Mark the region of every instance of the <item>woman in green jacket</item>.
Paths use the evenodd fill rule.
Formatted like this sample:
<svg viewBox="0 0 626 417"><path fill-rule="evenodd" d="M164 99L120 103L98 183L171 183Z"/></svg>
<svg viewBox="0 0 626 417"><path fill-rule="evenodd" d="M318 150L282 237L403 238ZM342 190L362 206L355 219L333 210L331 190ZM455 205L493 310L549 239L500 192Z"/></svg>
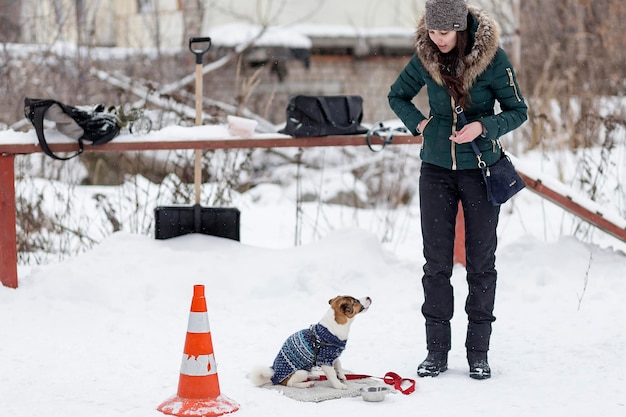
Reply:
<svg viewBox="0 0 626 417"><path fill-rule="evenodd" d="M388 95L389 105L413 135L423 135L419 190L424 257L426 261L422 281L424 292L423 314L425 318L427 357L418 367L418 376L436 376L447 369L447 359L451 344L450 321L453 315L453 290L451 282L457 210L461 201L465 220L466 264L469 292L464 306L469 320L465 344L471 378L487 379L492 375L487 358L492 327L497 273L495 268L496 232L500 208L488 201L485 184L470 142L475 141L482 153L482 159L488 166L498 161L502 154L499 138L522 124L527 118L527 106L518 86L514 70L505 53L499 46L500 37L497 23L483 10L467 5L464 0L427 0L425 14L418 23L415 42L416 52L391 87ZM411 101L423 87L427 87L430 111L428 118ZM501 108L495 113L496 100ZM466 123L458 116L462 111Z"/></svg>

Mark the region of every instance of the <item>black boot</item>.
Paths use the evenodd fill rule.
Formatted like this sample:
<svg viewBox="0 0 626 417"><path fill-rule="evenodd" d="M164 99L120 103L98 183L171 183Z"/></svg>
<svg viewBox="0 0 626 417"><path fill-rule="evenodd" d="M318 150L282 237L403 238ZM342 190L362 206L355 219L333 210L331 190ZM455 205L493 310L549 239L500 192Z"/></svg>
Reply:
<svg viewBox="0 0 626 417"><path fill-rule="evenodd" d="M429 351L429 352L425 360L419 365L417 369L417 373L419 377L424 377L429 376L434 377L438 376L441 372L445 372L448 368L447 367L447 361L448 353L446 352Z"/></svg>
<svg viewBox="0 0 626 417"><path fill-rule="evenodd" d="M491 370L487 358L487 352L481 351L468 351L467 356L468 361L470 370L469 371L469 376L474 379L480 380L489 379L491 376Z"/></svg>

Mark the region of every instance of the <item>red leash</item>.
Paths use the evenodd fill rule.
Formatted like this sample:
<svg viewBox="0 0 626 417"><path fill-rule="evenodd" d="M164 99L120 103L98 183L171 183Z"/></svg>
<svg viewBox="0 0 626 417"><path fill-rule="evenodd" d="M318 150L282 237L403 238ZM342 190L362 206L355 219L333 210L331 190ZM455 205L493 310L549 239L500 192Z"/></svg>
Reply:
<svg viewBox="0 0 626 417"><path fill-rule="evenodd" d="M370 378L382 379L385 383L392 386L403 394L408 395L414 392L416 385L415 380L407 378L402 378L397 374L393 372L387 372L383 378L362 374L345 374L346 380L352 380ZM325 375L320 375L318 380L325 380L327 379ZM402 388L403 383L405 386L408 382L408 386L406 388Z"/></svg>

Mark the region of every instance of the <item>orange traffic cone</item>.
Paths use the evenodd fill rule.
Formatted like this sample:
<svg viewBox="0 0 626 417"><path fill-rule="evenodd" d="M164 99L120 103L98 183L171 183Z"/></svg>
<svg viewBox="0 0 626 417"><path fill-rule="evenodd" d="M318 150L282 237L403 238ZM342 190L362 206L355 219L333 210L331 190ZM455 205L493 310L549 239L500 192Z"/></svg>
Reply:
<svg viewBox="0 0 626 417"><path fill-rule="evenodd" d="M195 285L191 306L187 333L182 361L177 395L163 402L157 409L165 414L179 416L218 416L235 412L239 409L239 404L221 394L219 384L211 336L204 290L204 285Z"/></svg>

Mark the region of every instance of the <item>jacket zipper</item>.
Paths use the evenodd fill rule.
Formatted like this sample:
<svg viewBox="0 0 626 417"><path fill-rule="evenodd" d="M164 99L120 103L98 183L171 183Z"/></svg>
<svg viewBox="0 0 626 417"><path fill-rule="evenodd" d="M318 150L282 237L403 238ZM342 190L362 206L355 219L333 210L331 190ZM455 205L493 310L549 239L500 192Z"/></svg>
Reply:
<svg viewBox="0 0 626 417"><path fill-rule="evenodd" d="M457 114L455 110L455 103L454 98L451 97L451 104L453 117L452 130L451 134L453 135L456 133L457 119ZM450 142L451 144L452 171L457 169L456 152L455 142L451 140Z"/></svg>
<svg viewBox="0 0 626 417"><path fill-rule="evenodd" d="M506 70L507 73L509 78L509 84L513 89L518 102L520 102L523 100L521 99L514 81L513 73L512 69L507 67Z"/></svg>

